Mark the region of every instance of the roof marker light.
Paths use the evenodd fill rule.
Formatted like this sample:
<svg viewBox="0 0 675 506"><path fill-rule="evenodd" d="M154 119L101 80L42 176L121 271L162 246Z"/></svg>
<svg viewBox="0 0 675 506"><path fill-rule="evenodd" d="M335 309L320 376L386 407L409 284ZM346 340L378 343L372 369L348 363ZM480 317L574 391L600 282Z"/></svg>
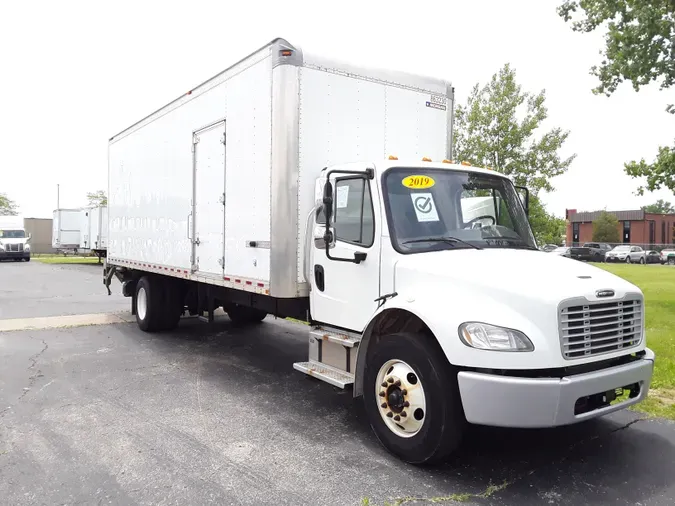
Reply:
<svg viewBox="0 0 675 506"><path fill-rule="evenodd" d="M461 161L461 165L466 166L471 166L471 163L467 161Z"/></svg>
<svg viewBox="0 0 675 506"><path fill-rule="evenodd" d="M387 158L390 160L398 160L398 157L391 155Z"/></svg>
<svg viewBox="0 0 675 506"><path fill-rule="evenodd" d="M423 157L422 160L422 161L427 162L432 162L432 160L431 159L427 157Z"/></svg>
<svg viewBox="0 0 675 506"><path fill-rule="evenodd" d="M454 162L452 160L444 159L442 162L442 163L453 164Z"/></svg>

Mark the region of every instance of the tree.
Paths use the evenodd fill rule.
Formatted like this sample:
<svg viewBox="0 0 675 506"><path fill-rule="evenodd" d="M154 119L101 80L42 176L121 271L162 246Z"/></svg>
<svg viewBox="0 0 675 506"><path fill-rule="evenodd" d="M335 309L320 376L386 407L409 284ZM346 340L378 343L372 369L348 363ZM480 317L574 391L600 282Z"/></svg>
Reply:
<svg viewBox="0 0 675 506"><path fill-rule="evenodd" d="M579 32L591 32L601 26L606 27L605 46L601 65L592 67L591 73L599 79L599 85L592 91L610 96L624 80L631 81L635 90L654 81L660 81L660 89L667 89L675 84L675 0L566 0L558 9L558 13L567 23L579 10L583 10L585 15L572 21L572 30ZM625 164L625 172L633 178L646 178L647 184L638 188L638 193L643 194L645 190L653 191L665 186L675 193L675 141L672 147L660 147L656 159L652 163L632 161ZM675 114L675 108L672 104L667 107L668 112Z"/></svg>
<svg viewBox="0 0 675 506"><path fill-rule="evenodd" d="M549 191L553 189L550 179L566 172L576 155L563 159L558 152L570 133L559 128L540 133L541 125L548 115L545 105L545 94L543 90L536 95L526 92L517 84L515 71L507 63L499 72L493 75L490 82L482 87L477 83L472 90L466 104L456 107L454 150L456 160L468 161L475 165L491 167L500 172L512 175L516 184L529 186L535 196L541 190Z"/></svg>
<svg viewBox="0 0 675 506"><path fill-rule="evenodd" d="M532 196L529 203L529 220L538 245L549 244L554 244L558 245L562 242L566 229L566 224L565 220L548 213L545 207L538 197Z"/></svg>
<svg viewBox="0 0 675 506"><path fill-rule="evenodd" d="M669 202L659 199L653 204L647 206L643 206L642 210L649 213L655 213L666 214L675 213L675 207Z"/></svg>
<svg viewBox="0 0 675 506"><path fill-rule="evenodd" d="M105 191L99 189L99 191L87 193L88 206L96 207L101 206L107 206L107 197Z"/></svg>
<svg viewBox="0 0 675 506"><path fill-rule="evenodd" d="M605 211L602 211L599 217L595 220L594 220L592 225L593 229L592 239L594 242L615 243L620 242L619 225L618 219L613 215Z"/></svg>
<svg viewBox="0 0 675 506"><path fill-rule="evenodd" d="M18 213L18 208L17 204L3 193L0 193L0 216L16 216Z"/></svg>

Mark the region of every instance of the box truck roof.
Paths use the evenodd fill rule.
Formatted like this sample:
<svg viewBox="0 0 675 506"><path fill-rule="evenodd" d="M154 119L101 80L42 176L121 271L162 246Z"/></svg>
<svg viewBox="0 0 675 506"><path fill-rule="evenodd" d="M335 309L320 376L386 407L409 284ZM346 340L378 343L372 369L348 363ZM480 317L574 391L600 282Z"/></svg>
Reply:
<svg viewBox="0 0 675 506"><path fill-rule="evenodd" d="M450 82L442 79L411 74L406 72L396 71L355 65L322 57L303 51L300 47L294 46L282 38L277 38L245 57L221 72L180 96L171 102L138 121L109 139L111 143L117 140L122 136L138 128L203 93L229 78L232 74L244 69L253 62L266 57L271 57L273 67L283 64L315 69L349 77L355 77L427 93L440 97L453 97L453 89Z"/></svg>

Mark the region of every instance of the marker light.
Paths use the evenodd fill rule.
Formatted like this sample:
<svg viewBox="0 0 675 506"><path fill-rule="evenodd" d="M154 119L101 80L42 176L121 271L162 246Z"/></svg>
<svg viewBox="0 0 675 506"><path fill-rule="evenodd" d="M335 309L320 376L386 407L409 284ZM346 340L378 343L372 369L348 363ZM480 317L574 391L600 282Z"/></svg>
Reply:
<svg viewBox="0 0 675 506"><path fill-rule="evenodd" d="M471 163L467 161L461 161L461 165L466 166L471 166Z"/></svg>
<svg viewBox="0 0 675 506"><path fill-rule="evenodd" d="M423 156L422 161L426 162L430 162L432 161L431 159L427 157L424 157Z"/></svg>
<svg viewBox="0 0 675 506"><path fill-rule="evenodd" d="M390 160L398 160L398 157L391 155L387 158Z"/></svg>
<svg viewBox="0 0 675 506"><path fill-rule="evenodd" d="M452 160L444 159L442 162L442 163L453 164L454 162Z"/></svg>

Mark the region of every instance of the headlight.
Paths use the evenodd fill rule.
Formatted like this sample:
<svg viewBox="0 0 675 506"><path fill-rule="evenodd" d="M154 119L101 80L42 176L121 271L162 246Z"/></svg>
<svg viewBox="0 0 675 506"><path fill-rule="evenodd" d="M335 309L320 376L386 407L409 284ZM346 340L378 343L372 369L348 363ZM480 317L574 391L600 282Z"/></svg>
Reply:
<svg viewBox="0 0 675 506"><path fill-rule="evenodd" d="M25 244L24 247L24 251L30 251L30 246L29 244Z"/></svg>
<svg viewBox="0 0 675 506"><path fill-rule="evenodd" d="M534 347L530 340L523 333L516 330L496 326L484 323L472 322L463 323L459 328L459 337L465 345L478 349L497 351L533 351Z"/></svg>

